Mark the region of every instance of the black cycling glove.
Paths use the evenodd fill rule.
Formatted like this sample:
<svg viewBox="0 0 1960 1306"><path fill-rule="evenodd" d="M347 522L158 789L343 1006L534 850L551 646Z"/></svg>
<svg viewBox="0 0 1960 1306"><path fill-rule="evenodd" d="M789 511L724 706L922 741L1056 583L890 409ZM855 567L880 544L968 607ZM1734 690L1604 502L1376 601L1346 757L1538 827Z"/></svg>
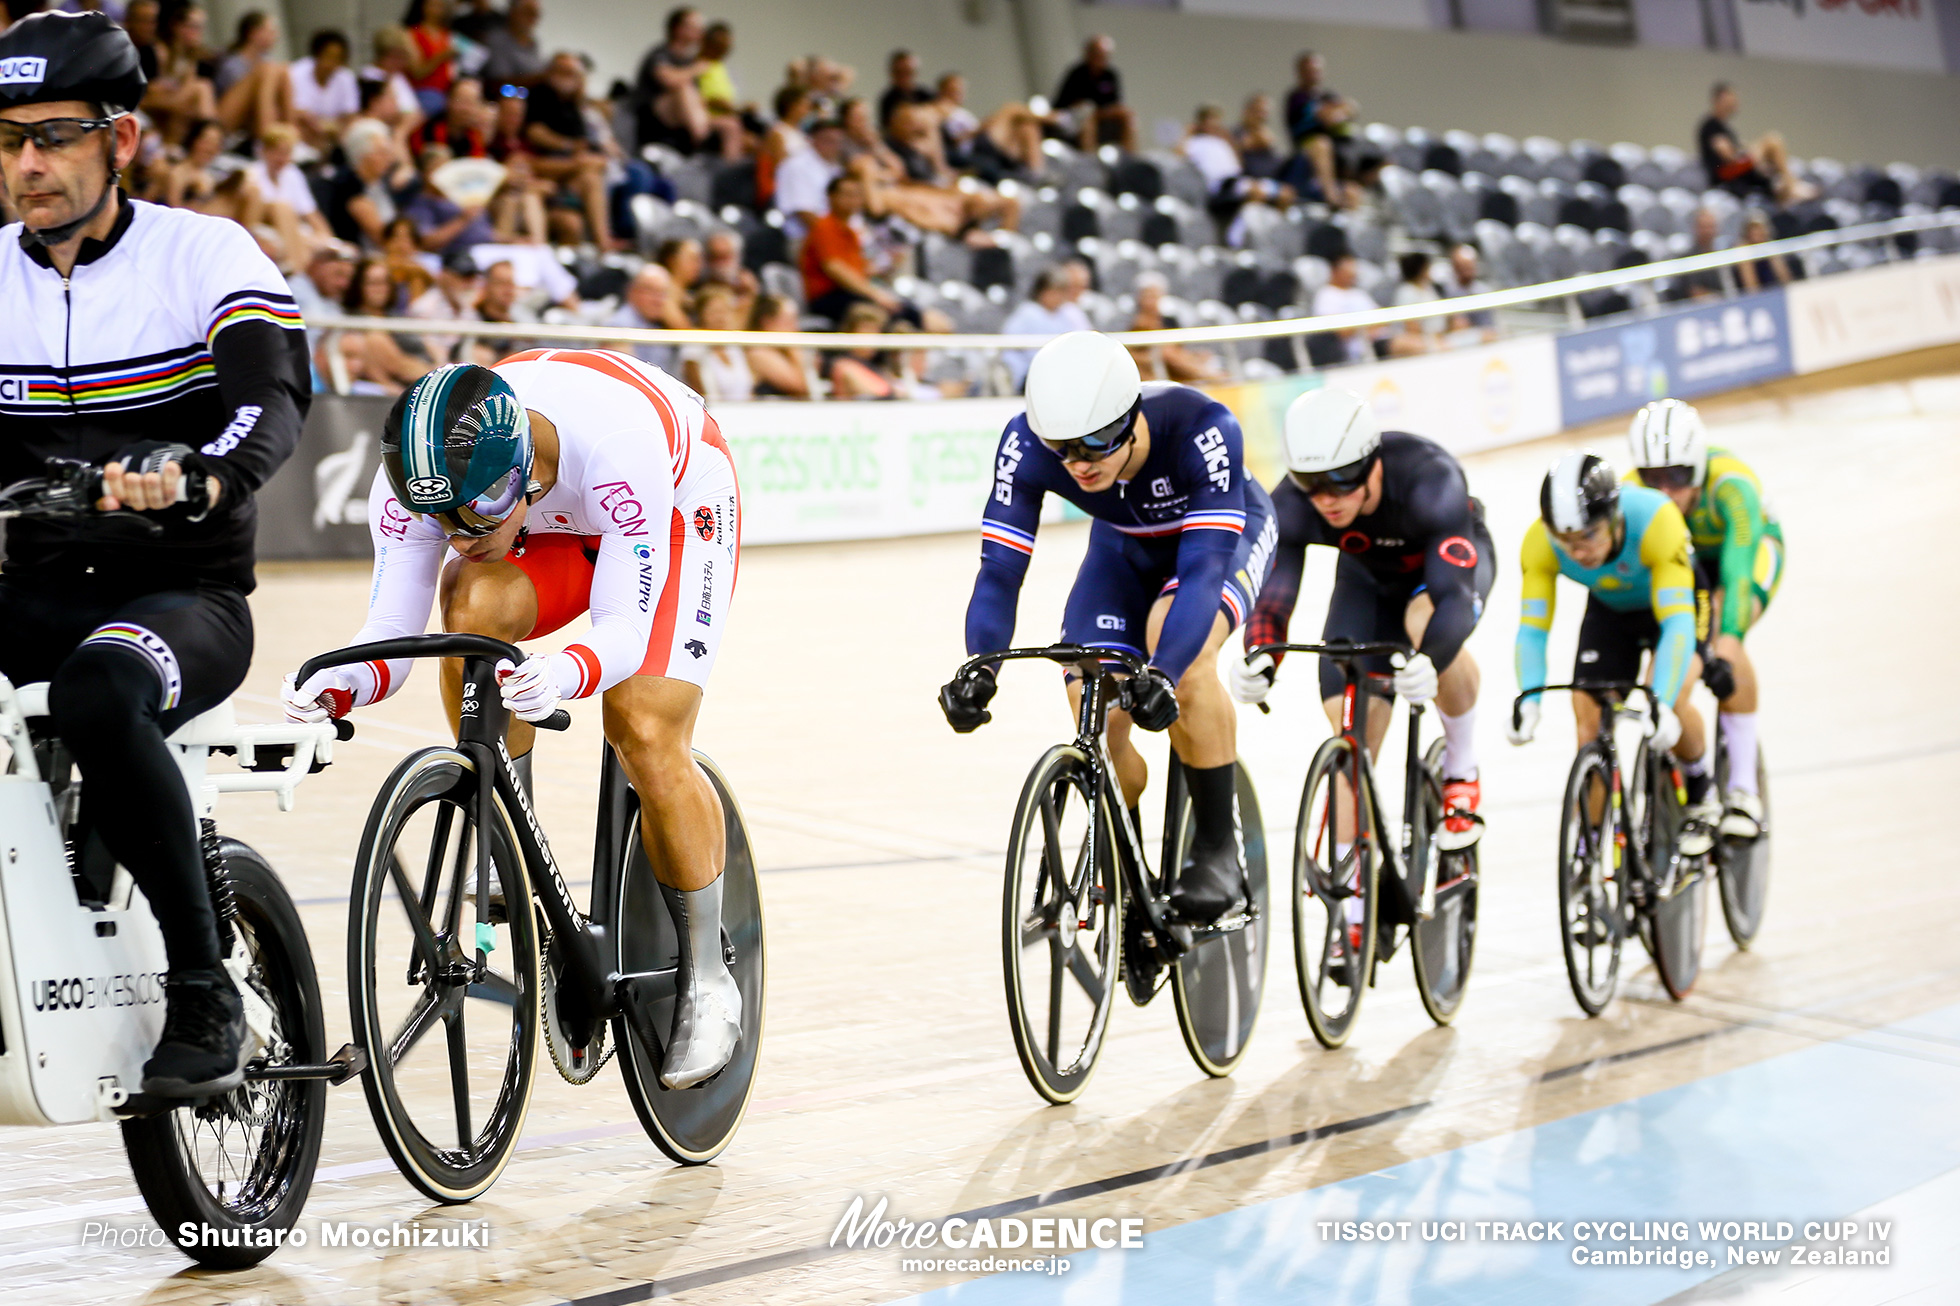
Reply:
<svg viewBox="0 0 1960 1306"><path fill-rule="evenodd" d="M971 673L958 676L941 688L939 701L949 723L957 733L970 733L991 720L991 713L985 709L997 691L996 674L991 668L983 667Z"/></svg>
<svg viewBox="0 0 1960 1306"><path fill-rule="evenodd" d="M1153 732L1165 730L1177 720L1179 713L1175 685L1165 672L1154 666L1150 666L1130 682L1130 717L1139 728Z"/></svg>

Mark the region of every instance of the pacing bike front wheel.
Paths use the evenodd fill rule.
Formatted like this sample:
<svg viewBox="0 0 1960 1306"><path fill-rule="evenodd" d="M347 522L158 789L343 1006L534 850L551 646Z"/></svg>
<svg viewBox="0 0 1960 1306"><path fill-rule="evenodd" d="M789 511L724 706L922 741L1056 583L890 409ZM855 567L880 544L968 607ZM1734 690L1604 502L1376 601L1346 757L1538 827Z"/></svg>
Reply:
<svg viewBox="0 0 1960 1306"><path fill-rule="evenodd" d="M1003 957L1007 1005L1016 1051L1034 1091L1052 1104L1068 1103L1080 1095L1096 1067L1118 986L1123 914L1108 812L1098 803L1090 761L1073 745L1051 748L1030 773L1016 808L1007 855L1003 904Z"/></svg>
<svg viewBox="0 0 1960 1306"><path fill-rule="evenodd" d="M208 1268L230 1270L254 1266L275 1251L305 1205L320 1151L326 1102L325 1080L253 1080L227 1093L151 1117L123 1121L121 1127L133 1174L153 1216L185 1254ZM324 1022L313 960L297 910L271 868L248 846L226 839L223 856L237 912L232 924L250 960L246 981L273 1010L270 1044L259 1054L269 1065L317 1064L324 1059ZM196 1235L187 1240L180 1233L187 1225Z"/></svg>

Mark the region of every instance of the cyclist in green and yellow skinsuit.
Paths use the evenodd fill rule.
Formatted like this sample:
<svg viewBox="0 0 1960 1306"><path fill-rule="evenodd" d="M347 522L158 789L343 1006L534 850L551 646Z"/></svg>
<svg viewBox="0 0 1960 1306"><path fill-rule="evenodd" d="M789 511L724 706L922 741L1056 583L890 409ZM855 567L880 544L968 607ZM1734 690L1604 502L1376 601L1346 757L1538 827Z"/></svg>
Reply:
<svg viewBox="0 0 1960 1306"><path fill-rule="evenodd" d="M1710 654L1730 667L1734 686L1722 700L1719 722L1730 761L1727 809L1721 827L1723 834L1748 839L1760 834L1762 817L1756 771L1758 683L1743 641L1748 629L1762 616L1780 584L1784 560L1783 536L1755 473L1730 451L1709 447L1705 427L1696 409L1680 400L1668 399L1648 404L1634 416L1629 433L1634 471L1627 478L1665 492L1685 514L1698 568L1715 594L1715 619Z"/></svg>

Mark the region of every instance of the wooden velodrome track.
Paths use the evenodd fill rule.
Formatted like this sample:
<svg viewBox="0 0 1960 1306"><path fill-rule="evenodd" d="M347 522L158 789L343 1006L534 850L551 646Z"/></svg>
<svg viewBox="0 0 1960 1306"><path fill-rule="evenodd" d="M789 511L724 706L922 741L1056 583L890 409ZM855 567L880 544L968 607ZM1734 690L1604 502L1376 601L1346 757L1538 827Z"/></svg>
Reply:
<svg viewBox="0 0 1960 1306"><path fill-rule="evenodd" d="M976 545L973 535L750 551L699 735L741 795L764 873L770 948L768 1028L754 1105L738 1140L713 1167L674 1168L644 1138L613 1072L574 1090L542 1065L523 1150L496 1188L469 1208L432 1208L392 1171L355 1085L334 1091L320 1175L302 1223L488 1220L488 1251L288 1249L257 1270L224 1278L197 1273L169 1246L105 1247L90 1225L149 1230L114 1129L0 1130L0 1297L16 1302L624 1302L672 1292L694 1302L878 1302L952 1281L900 1270L898 1251L831 1252L824 1244L854 1195L924 1219L1078 1189L1045 1214L1140 1215L1155 1230L1682 1084L1952 1002L1960 970L1960 903L1950 810L1960 749L1951 523L1960 485L1960 350L1944 350L1757 389L1705 405L1716 435L1760 470L1783 522L1791 559L1780 599L1749 642L1764 686L1762 738L1774 771L1778 852L1766 926L1754 953L1735 954L1715 920L1700 988L1676 1007L1640 965L1602 1019L1583 1020L1568 993L1556 946L1553 868L1557 797L1572 749L1567 709L1551 704L1537 745L1514 751L1502 741L1517 607L1516 548L1549 458L1581 442L1623 459L1618 424L1467 460L1501 551L1502 575L1472 647L1483 668L1484 892L1476 971L1456 1027L1432 1029L1401 957L1385 970L1347 1050L1319 1051L1297 1005L1283 910L1276 917L1265 1007L1247 1059L1231 1080L1206 1081L1183 1052L1169 1002L1118 1008L1101 1072L1075 1107L1044 1108L1022 1079L1004 1023L998 939L1000 859L1012 802L1037 753L1070 732L1057 675L1024 664L1006 673L991 727L962 739L944 727L933 693L957 662ZM265 851L300 901L315 946L334 1047L345 1037L344 896L354 847L376 786L405 751L442 737L432 677L425 668L396 699L359 717L361 734L282 816L260 797L226 799L220 824ZM362 618L365 566L264 567L255 663L238 707L244 720L270 718L279 674L351 635ZM1279 902L1299 782L1324 728L1306 665L1288 665L1269 716L1240 715L1241 746L1266 808ZM567 868L589 866L599 714L583 705L571 732L540 744L541 815ZM1045 529L1022 601L1022 643L1051 635L1086 532L1077 525ZM1332 559L1314 557L1295 630L1317 631ZM1551 665L1569 667L1581 596L1566 587Z"/></svg>

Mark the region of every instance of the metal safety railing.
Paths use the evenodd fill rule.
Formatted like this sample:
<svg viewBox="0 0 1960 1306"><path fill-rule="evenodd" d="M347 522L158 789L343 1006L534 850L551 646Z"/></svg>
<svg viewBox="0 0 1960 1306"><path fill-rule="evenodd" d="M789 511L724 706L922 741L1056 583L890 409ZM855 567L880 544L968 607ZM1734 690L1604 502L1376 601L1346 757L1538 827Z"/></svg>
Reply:
<svg viewBox="0 0 1960 1306"><path fill-rule="evenodd" d="M1325 333L1364 330L1421 320L1521 308L1553 301L1567 301L1567 319L1579 322L1578 297L1594 291L1628 287L1754 262L1766 258L1960 228L1960 209L1914 215L1501 290L1352 313L1211 326L1107 333L1119 344L1139 348L1179 345L1228 346ZM1052 336L983 334L776 332L645 329L609 326L467 321L392 317L322 316L309 321L309 327L325 332L360 331L498 339L518 338L544 345L640 344L644 345L803 348L821 351L872 349L1000 352L1037 349Z"/></svg>

